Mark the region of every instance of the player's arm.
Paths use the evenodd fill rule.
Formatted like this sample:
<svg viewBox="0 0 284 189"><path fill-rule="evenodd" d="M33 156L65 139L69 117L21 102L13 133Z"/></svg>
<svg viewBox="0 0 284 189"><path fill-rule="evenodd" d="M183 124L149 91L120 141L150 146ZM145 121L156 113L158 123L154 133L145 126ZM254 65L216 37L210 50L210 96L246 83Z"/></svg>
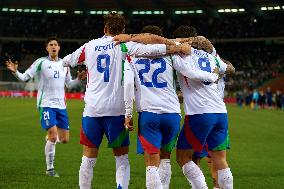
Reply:
<svg viewBox="0 0 284 189"><path fill-rule="evenodd" d="M116 41L116 43L127 42L131 41L140 43L149 44L170 44L174 45L175 43L175 42L166 38L156 35L148 33L142 33L140 34L121 34L114 36L113 41Z"/></svg>
<svg viewBox="0 0 284 189"><path fill-rule="evenodd" d="M78 65L82 65L84 63L85 59L85 48L86 44L85 44L82 46L74 52L68 55L63 58L63 62L64 66L69 66L74 67Z"/></svg>
<svg viewBox="0 0 284 189"><path fill-rule="evenodd" d="M233 74L235 73L235 69L233 65L228 61L221 58L217 55L215 56L213 56L216 64L219 69L219 74Z"/></svg>
<svg viewBox="0 0 284 189"><path fill-rule="evenodd" d="M68 89L69 88L73 88L77 86L80 86L81 85L81 81L85 80L86 78L86 72L84 71L81 72L77 71L77 78L73 80L70 72L70 68L69 67L65 68L67 69L65 81L65 83Z"/></svg>
<svg viewBox="0 0 284 189"><path fill-rule="evenodd" d="M216 51L214 47L210 41L206 38L203 36L199 36L195 37L192 37L179 39L178 42L183 43L189 43L192 47L203 50L209 53L210 53L210 54L215 52L216 54Z"/></svg>
<svg viewBox="0 0 284 189"><path fill-rule="evenodd" d="M212 73L196 69L192 66L193 64L192 62L188 62L184 60L181 56L177 55L174 55L173 58L173 65L174 69L181 73L183 75L193 80L200 81L216 82L218 80L219 76L216 72L218 72L218 70L214 70L214 73Z"/></svg>
<svg viewBox="0 0 284 189"><path fill-rule="evenodd" d="M128 53L130 56L143 57L153 57L162 56L168 54L180 53L183 54L190 54L191 50L191 46L187 44L145 44L133 42L129 42L125 44L127 45Z"/></svg>
<svg viewBox="0 0 284 189"><path fill-rule="evenodd" d="M7 69L11 71L12 73L18 80L23 81L27 81L32 78L33 78L36 73L40 71L41 67L41 59L36 60L30 67L30 68L23 73L21 73L17 70L18 66L18 62L13 62L9 59L6 63Z"/></svg>
<svg viewBox="0 0 284 189"><path fill-rule="evenodd" d="M134 72L132 66L128 61L126 61L124 67L124 94L125 112L125 126L128 130L132 131L133 129L132 113L133 111L134 91Z"/></svg>
<svg viewBox="0 0 284 189"><path fill-rule="evenodd" d="M213 49L211 53L210 54L217 58L217 67L219 63L220 64L222 64L218 66L221 68L220 71L222 75L225 74L226 74L230 75L235 74L235 69L231 62L220 57L217 53L216 49L213 46ZM223 64L224 62L226 65L226 66ZM223 67L223 68L221 67L222 65Z"/></svg>
<svg viewBox="0 0 284 189"><path fill-rule="evenodd" d="M229 75L235 74L235 69L231 62L227 60L221 58L222 61L226 64L227 64L227 67L225 73Z"/></svg>

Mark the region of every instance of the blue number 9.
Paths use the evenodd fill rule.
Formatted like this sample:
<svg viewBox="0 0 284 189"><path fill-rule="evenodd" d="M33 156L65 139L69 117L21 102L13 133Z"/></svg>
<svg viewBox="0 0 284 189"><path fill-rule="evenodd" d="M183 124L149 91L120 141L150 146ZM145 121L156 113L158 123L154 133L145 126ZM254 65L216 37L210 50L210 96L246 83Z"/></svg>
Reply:
<svg viewBox="0 0 284 189"><path fill-rule="evenodd" d="M98 55L97 60L97 68L98 72L103 73L104 73L104 82L109 82L109 77L110 73L109 72L110 60L110 56L107 54L103 54L105 55ZM102 67L102 60L105 59L105 67Z"/></svg>
<svg viewBox="0 0 284 189"><path fill-rule="evenodd" d="M204 71L212 73L211 72L211 68L210 63L208 58L199 58L198 60L198 64L201 70ZM212 82L202 82L206 85L208 85ZM205 67L204 65L205 63Z"/></svg>

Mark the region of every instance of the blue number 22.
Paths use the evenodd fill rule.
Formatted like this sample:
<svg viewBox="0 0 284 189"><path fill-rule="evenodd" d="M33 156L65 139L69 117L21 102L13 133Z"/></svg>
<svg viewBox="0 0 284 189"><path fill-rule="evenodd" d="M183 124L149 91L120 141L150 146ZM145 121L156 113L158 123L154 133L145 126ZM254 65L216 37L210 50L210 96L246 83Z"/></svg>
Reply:
<svg viewBox="0 0 284 189"><path fill-rule="evenodd" d="M161 58L158 58L156 59L151 60L147 59L140 59L135 63L138 64L144 64L145 66L145 68L140 70L139 71L138 73L140 81L141 81L141 85L143 85L147 87L153 87L160 88L167 87L167 82L163 82L159 83L158 80L158 75L166 70L166 64L165 60ZM156 69L153 73L152 78L152 82L144 82L143 75L144 74L149 72L150 70L150 64L157 64L160 63L161 65L161 67Z"/></svg>
<svg viewBox="0 0 284 189"><path fill-rule="evenodd" d="M97 68L98 72L103 73L104 73L104 82L109 82L110 70L109 72L110 60L110 56L107 54L103 54L105 55L98 55L97 60ZM105 60L105 67L102 67L102 61Z"/></svg>

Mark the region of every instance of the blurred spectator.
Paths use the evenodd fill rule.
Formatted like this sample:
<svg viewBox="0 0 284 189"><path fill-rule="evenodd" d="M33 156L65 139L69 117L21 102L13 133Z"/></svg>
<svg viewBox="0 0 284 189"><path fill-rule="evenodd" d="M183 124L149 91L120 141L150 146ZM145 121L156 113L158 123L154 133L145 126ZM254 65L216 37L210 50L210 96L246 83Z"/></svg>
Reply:
<svg viewBox="0 0 284 189"><path fill-rule="evenodd" d="M258 108L259 96L259 92L255 89L253 92L252 99L251 108L253 108L255 110L259 109Z"/></svg>
<svg viewBox="0 0 284 189"><path fill-rule="evenodd" d="M282 94L280 90L277 90L276 93L276 108L280 110L282 109Z"/></svg>
<svg viewBox="0 0 284 189"><path fill-rule="evenodd" d="M259 99L258 103L260 107L260 108L264 109L266 104L266 98L265 94L262 90L260 91L259 92Z"/></svg>
<svg viewBox="0 0 284 189"><path fill-rule="evenodd" d="M266 91L267 103L268 107L271 108L272 106L272 95L273 97L271 90L269 86Z"/></svg>
<svg viewBox="0 0 284 189"><path fill-rule="evenodd" d="M242 91L238 91L237 94L236 98L237 104L240 108L241 107L243 106L244 97L243 96L243 92Z"/></svg>

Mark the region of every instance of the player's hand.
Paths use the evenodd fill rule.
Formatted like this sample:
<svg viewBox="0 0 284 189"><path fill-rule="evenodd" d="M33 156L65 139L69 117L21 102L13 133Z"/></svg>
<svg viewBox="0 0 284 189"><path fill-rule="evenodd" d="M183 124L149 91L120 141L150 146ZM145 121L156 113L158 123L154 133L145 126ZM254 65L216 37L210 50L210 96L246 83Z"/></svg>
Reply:
<svg viewBox="0 0 284 189"><path fill-rule="evenodd" d="M82 81L86 79L87 75L88 74L84 71L79 72L81 71L77 71L77 78Z"/></svg>
<svg viewBox="0 0 284 189"><path fill-rule="evenodd" d="M177 46L179 49L179 53L186 55L190 55L191 53L191 45L190 45L187 43L183 43Z"/></svg>
<svg viewBox="0 0 284 189"><path fill-rule="evenodd" d="M8 68L11 72L16 73L18 67L18 63L17 60L14 64L10 59L7 61L6 62L7 70Z"/></svg>
<svg viewBox="0 0 284 189"><path fill-rule="evenodd" d="M196 36L198 37L194 37L192 42L192 46L193 46L199 49L202 49L209 53L212 53L213 51L214 46L212 44L208 39L203 36Z"/></svg>
<svg viewBox="0 0 284 189"><path fill-rule="evenodd" d="M128 42L130 40L131 36L132 35L126 34L120 34L118 35L117 35L113 37L113 41L115 41L115 45L117 45L123 42Z"/></svg>
<svg viewBox="0 0 284 189"><path fill-rule="evenodd" d="M135 130L134 129L132 117L127 117L126 116L124 125L127 130L131 131Z"/></svg>
<svg viewBox="0 0 284 189"><path fill-rule="evenodd" d="M219 74L219 68L217 67L215 67L213 71L213 73Z"/></svg>

